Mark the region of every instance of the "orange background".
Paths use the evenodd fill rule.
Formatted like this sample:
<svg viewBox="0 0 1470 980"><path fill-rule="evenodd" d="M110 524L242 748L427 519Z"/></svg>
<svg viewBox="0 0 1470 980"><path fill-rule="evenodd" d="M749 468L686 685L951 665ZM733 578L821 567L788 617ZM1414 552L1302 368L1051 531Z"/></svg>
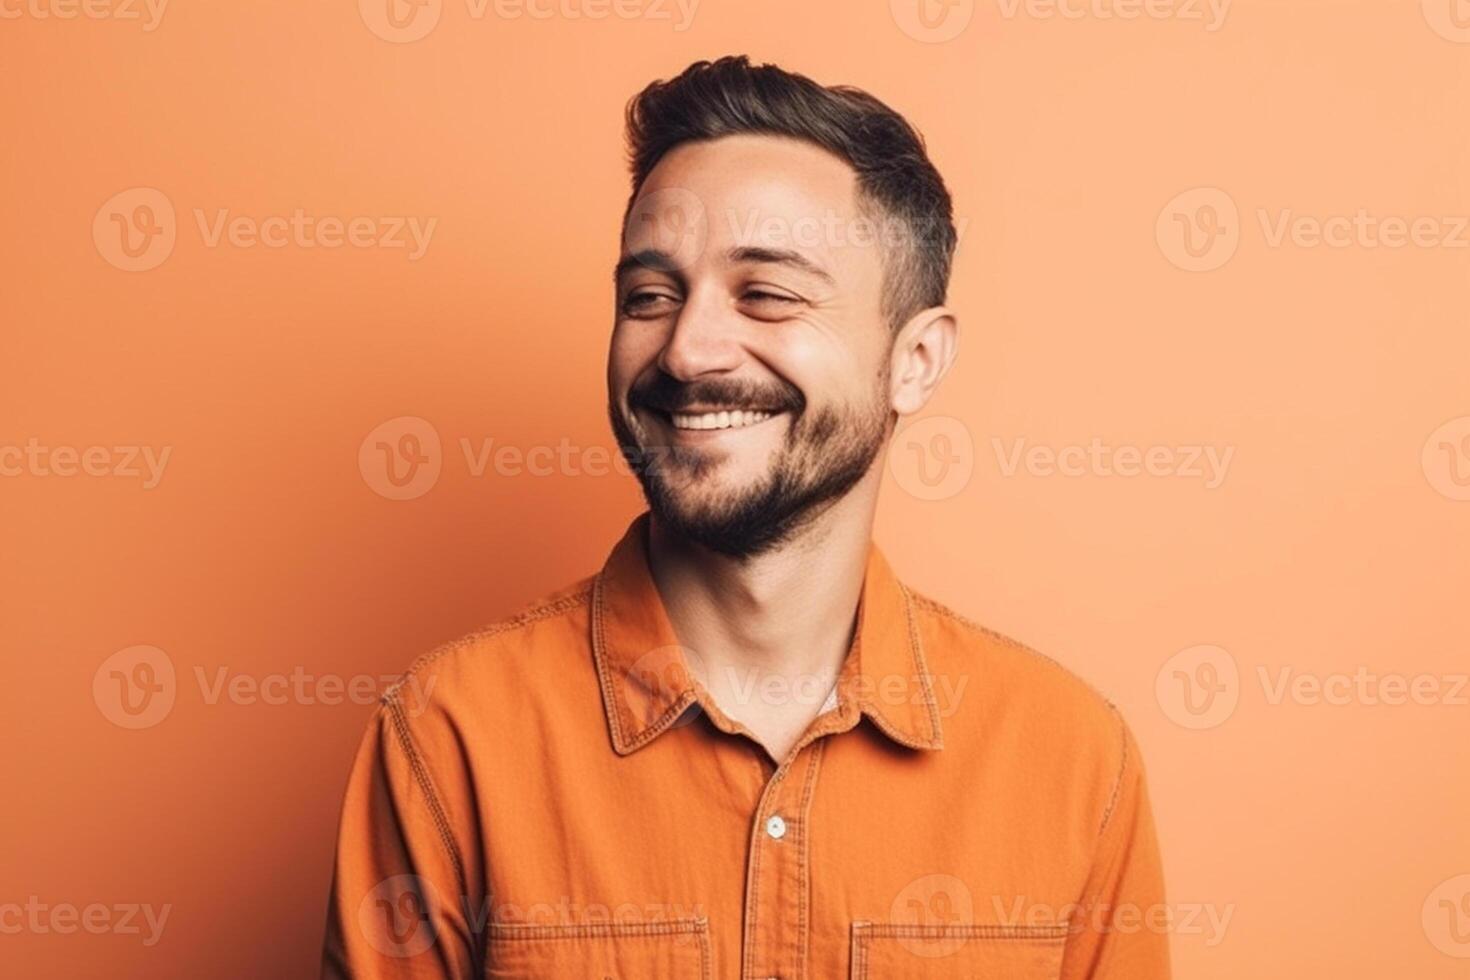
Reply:
<svg viewBox="0 0 1470 980"><path fill-rule="evenodd" d="M1 0L0 99L4 220L0 236L0 445L172 447L163 480L22 473L0 477L3 796L0 902L170 904L161 942L145 948L137 935L0 934L4 976L305 977L315 973L340 793L368 706L207 700L194 675L392 675L423 651L594 569L642 501L629 476L471 474L461 445L609 447L603 381L619 214L626 195L620 110L637 88L698 58L734 52L875 92L922 128L964 223L951 292L963 329L958 364L932 407L970 479L938 501L921 499L896 459L876 536L909 584L1064 661L1120 703L1146 752L1172 902L1234 909L1222 942L1180 932L1173 948L1178 977L1465 977L1470 943L1435 935L1470 869L1470 706L1270 701L1257 671L1452 677L1470 670L1470 503L1455 499L1470 468L1470 356L1467 231L1459 248L1273 245L1259 215L1435 217L1470 215L1470 46L1434 2L1236 0L1221 27L1175 19L1043 16L993 0L954 8L972 19L956 38L934 44L904 31L888 2L703 1L684 31L667 19L472 17L464 0L445 0L435 29L411 44L384 40L352 2L172 3L152 32L136 21L41 18L18 0ZM208 246L193 214L286 215L438 218L427 253L411 262L403 249ZM1058 447L1103 444L1234 448L1226 479L1006 473L992 441ZM114 725L92 688L106 658L140 643L164 650L179 674L168 717L139 731ZM162 191L176 211L174 251L151 271L123 272L92 238L104 202L137 186ZM442 439L439 481L413 500L385 499L358 457L367 434L402 415L425 418ZM1223 647L1239 667L1233 714L1201 730L1177 723L1166 662L1199 644ZM1195 187L1238 207L1234 255L1208 272L1182 269L1168 202Z"/></svg>

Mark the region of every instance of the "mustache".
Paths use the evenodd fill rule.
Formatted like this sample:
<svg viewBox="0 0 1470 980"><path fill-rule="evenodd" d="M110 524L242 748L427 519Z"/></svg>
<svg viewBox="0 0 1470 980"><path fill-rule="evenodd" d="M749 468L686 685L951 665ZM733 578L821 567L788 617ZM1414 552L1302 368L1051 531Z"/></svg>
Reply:
<svg viewBox="0 0 1470 980"><path fill-rule="evenodd" d="M651 381L634 387L629 393L629 406L651 409L667 413L677 412L696 405L722 405L743 410L799 413L806 406L805 398L798 389L788 384L761 384L731 379L711 379L684 384L669 375L659 372Z"/></svg>

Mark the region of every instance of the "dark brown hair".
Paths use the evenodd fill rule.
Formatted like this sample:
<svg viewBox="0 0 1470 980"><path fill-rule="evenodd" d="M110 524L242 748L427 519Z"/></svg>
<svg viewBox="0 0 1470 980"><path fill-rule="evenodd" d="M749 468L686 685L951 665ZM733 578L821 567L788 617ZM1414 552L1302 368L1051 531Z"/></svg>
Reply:
<svg viewBox="0 0 1470 980"><path fill-rule="evenodd" d="M922 137L906 119L867 92L851 86L823 86L806 77L769 64L753 66L744 55L695 62L673 79L648 84L626 107L626 131L633 186L629 209L650 172L666 152L683 143L739 134L768 134L800 139L825 149L848 163L856 173L861 203L877 213L884 243L892 239L884 225L898 228L897 243L885 260L883 312L895 330L918 311L944 303L956 241L950 194L927 156Z"/></svg>

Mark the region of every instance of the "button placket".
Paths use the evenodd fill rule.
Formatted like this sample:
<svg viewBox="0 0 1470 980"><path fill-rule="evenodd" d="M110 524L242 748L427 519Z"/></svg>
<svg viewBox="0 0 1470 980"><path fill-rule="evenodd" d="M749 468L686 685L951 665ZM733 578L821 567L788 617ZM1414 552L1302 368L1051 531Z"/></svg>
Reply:
<svg viewBox="0 0 1470 980"><path fill-rule="evenodd" d="M755 817L748 860L742 978L757 980L778 977L782 980L801 980L805 977L809 927L808 906L810 892L807 824L813 778L822 742L800 746L787 762L778 767L763 791Z"/></svg>

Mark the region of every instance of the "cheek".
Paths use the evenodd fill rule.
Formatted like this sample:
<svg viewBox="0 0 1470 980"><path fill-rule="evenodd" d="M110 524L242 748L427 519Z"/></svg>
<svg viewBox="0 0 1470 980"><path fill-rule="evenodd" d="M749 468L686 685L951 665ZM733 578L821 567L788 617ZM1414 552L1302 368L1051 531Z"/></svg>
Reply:
<svg viewBox="0 0 1470 980"><path fill-rule="evenodd" d="M638 377L647 370L657 358L660 348L656 333L652 330L639 330L639 325L615 326L610 344L608 366L608 378L610 390L615 394L624 394Z"/></svg>
<svg viewBox="0 0 1470 980"><path fill-rule="evenodd" d="M882 365L877 351L865 336L860 343L848 329L836 329L824 324L803 324L793 329L776 331L751 348L774 371L801 390L810 403L868 403Z"/></svg>

